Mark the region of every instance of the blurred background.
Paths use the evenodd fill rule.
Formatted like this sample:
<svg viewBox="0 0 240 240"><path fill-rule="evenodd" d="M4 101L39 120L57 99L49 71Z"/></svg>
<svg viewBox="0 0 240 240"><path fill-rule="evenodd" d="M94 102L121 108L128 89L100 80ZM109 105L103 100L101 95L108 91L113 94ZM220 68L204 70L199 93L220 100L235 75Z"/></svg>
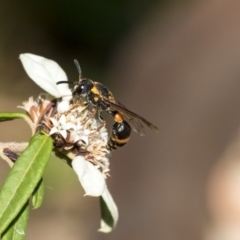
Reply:
<svg viewBox="0 0 240 240"><path fill-rule="evenodd" d="M99 202L97 198L83 197L83 191L74 173L64 162L53 158L48 165L44 178L45 182L45 197L43 205L40 209L31 211L26 239L40 240L44 239L95 240L112 239L117 240L144 239L159 240L240 240L240 46L240 2L236 0L218 0L166 1L162 0L98 1L75 0L65 1L0 0L0 111L18 111L16 107L31 96L37 97L42 91L27 77L18 58L20 53L33 53L57 61L66 72L70 80L75 81L79 78L73 59L79 59L84 76L103 83L111 89L117 99L130 109L146 118L159 127L160 131L157 135L146 129L146 138L133 133L130 142L124 147L114 152L111 158L111 176L108 180L108 186L119 208L120 218L116 229L108 235L97 232L100 222ZM0 141L28 141L31 134L26 124L20 120L0 124ZM0 180L2 184L9 171L8 165L3 160L0 164ZM108 127L112 124L109 118Z"/></svg>

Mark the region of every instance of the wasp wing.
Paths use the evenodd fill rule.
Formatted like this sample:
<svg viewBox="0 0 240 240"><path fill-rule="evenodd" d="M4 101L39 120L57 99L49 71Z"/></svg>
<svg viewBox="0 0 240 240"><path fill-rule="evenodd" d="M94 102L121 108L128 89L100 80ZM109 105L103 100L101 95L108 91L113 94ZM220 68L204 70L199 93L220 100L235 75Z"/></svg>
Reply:
<svg viewBox="0 0 240 240"><path fill-rule="evenodd" d="M106 99L107 100L104 100L108 105L114 109L115 109L120 112L125 116L132 126L134 131L138 132L139 134L143 136L144 134L144 127L142 123L142 122L146 125L153 131L157 133L159 131L158 128L148 121L139 115L129 110L122 104L118 102L115 103L110 101Z"/></svg>
<svg viewBox="0 0 240 240"><path fill-rule="evenodd" d="M142 117L137 115L137 118L136 116L132 116L131 114L127 114L127 113L123 111L126 110L127 110L134 114L136 113L134 113L132 112L126 108L123 104L118 101L117 100L115 104L117 104L120 108L122 110L117 110L123 113L121 114L123 114L125 119L129 122L132 127L133 130L138 133L142 136L145 136L145 130L141 120L140 121L139 117Z"/></svg>

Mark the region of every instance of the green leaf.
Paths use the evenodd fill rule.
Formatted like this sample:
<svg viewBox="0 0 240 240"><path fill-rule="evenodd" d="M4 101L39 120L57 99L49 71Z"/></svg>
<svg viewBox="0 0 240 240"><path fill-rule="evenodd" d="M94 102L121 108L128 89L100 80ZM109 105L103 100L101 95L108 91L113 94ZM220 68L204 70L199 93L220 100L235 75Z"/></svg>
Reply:
<svg viewBox="0 0 240 240"><path fill-rule="evenodd" d="M33 193L32 200L33 208L36 209L40 207L43 201L44 193L44 186L43 179L41 179L35 189Z"/></svg>
<svg viewBox="0 0 240 240"><path fill-rule="evenodd" d="M29 206L28 202L27 202L22 209L15 219L12 221L8 227L3 233L1 237L2 240L24 240L25 238L25 234L28 220L29 212Z"/></svg>
<svg viewBox="0 0 240 240"><path fill-rule="evenodd" d="M52 139L45 135L39 135L32 138L35 139L31 141L29 145L23 152L18 159L11 170L0 192L0 234L4 231L22 209L24 205L30 197L41 178L44 170L49 159L52 151Z"/></svg>
<svg viewBox="0 0 240 240"><path fill-rule="evenodd" d="M8 121L20 118L26 118L29 116L23 113L6 112L0 112L0 122L4 121Z"/></svg>

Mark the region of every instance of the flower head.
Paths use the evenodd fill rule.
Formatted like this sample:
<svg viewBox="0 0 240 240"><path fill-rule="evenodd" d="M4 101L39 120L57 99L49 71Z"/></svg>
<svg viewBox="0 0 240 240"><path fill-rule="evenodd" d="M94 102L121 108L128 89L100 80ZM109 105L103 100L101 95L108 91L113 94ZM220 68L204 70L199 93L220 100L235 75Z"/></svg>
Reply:
<svg viewBox="0 0 240 240"><path fill-rule="evenodd" d="M72 93L67 84L56 84L58 81L67 80L66 74L56 62L42 57L31 54L21 54L20 59L24 68L31 79L43 89L54 97L55 99L50 100L44 95L39 96L35 101L31 98L21 106L28 114L31 120L31 127L34 132L41 130L53 138L54 142L54 151L63 153L71 160L71 164L73 169L76 173L85 191L85 195L94 196L101 196L105 202L113 218L113 227L116 223L118 218L118 213L117 208L106 186L106 178L109 173L109 160L108 158L110 154L107 148L108 134L103 121L99 119L96 114L92 114L91 109L83 104L76 104L72 99ZM100 230L104 232L110 231L111 227L102 221Z"/></svg>

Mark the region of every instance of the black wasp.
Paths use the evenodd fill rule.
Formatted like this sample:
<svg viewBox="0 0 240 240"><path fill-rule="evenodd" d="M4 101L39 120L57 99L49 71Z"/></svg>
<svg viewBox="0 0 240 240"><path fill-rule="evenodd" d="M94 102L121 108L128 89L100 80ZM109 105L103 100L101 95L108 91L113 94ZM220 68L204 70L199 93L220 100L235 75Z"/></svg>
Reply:
<svg viewBox="0 0 240 240"><path fill-rule="evenodd" d="M98 82L95 82L89 79L82 77L82 72L79 64L77 60L73 60L78 70L79 74L79 80L74 86L72 94L75 102L79 101L86 106L91 104L99 114L103 111L105 111L113 116L115 122L112 128L112 134L108 142L108 149L113 150L124 145L128 142L131 133L131 129L130 125L132 126L133 130L137 132L142 136L144 135L144 128L143 123L149 127L153 132L158 132L158 128L139 115L129 110L115 99L112 93L102 84ZM69 83L69 81L60 81L56 84ZM101 114L99 115L101 120Z"/></svg>

